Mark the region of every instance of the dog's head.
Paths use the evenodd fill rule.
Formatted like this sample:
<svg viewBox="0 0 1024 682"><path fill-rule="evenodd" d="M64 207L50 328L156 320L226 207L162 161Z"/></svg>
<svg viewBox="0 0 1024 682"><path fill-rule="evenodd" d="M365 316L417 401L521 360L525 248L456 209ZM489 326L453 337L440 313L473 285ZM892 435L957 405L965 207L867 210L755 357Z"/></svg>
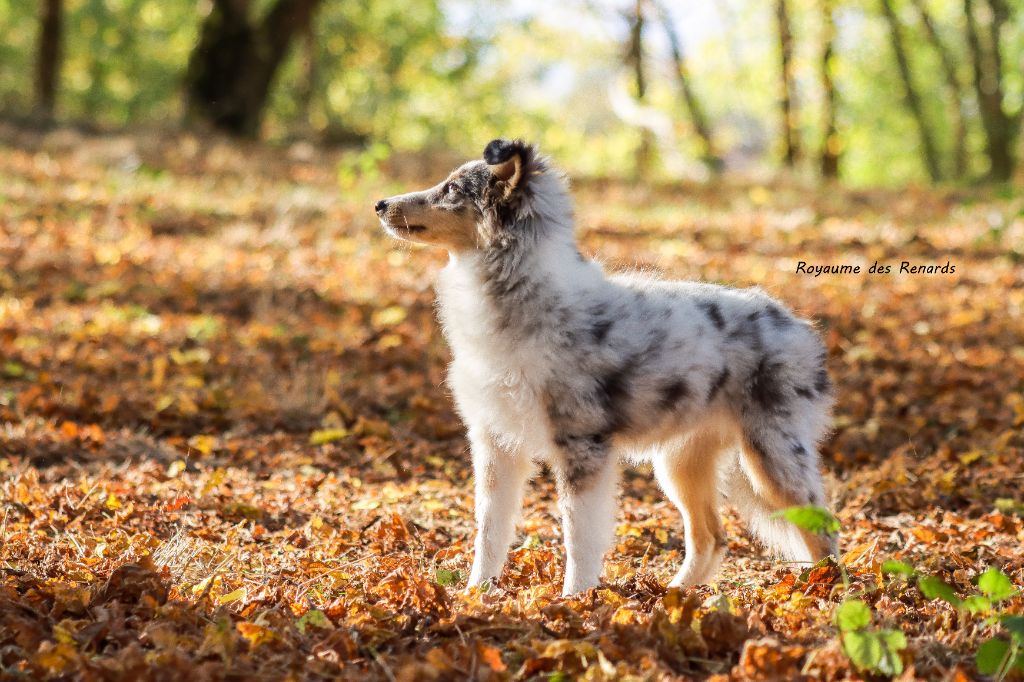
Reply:
<svg viewBox="0 0 1024 682"><path fill-rule="evenodd" d="M530 213L534 186L547 171L547 164L534 147L519 140L495 139L484 148L482 160L468 162L454 171L442 182L425 190L399 195L378 201L374 208L384 229L397 239L442 247L452 251L487 249L502 232Z"/></svg>

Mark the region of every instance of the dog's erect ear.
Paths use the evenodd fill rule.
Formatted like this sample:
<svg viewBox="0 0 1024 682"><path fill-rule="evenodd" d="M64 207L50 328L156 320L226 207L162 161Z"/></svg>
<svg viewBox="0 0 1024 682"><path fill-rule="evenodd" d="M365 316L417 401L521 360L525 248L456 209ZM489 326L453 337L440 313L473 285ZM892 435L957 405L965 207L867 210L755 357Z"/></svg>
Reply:
<svg viewBox="0 0 1024 682"><path fill-rule="evenodd" d="M534 148L521 140L496 139L487 144L482 156L497 179L506 183L508 193L510 193L520 185L524 176L524 169L528 166L534 155Z"/></svg>

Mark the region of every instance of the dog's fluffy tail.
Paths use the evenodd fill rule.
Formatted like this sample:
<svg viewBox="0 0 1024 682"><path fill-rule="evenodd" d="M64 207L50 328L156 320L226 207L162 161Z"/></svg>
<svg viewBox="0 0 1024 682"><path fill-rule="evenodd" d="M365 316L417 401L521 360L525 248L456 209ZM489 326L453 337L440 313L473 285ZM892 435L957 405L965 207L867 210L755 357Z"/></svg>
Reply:
<svg viewBox="0 0 1024 682"><path fill-rule="evenodd" d="M817 561L826 553L838 554L836 540L833 536L813 538L789 521L776 515L781 509L769 500L767 496L758 491L756 484L741 464L742 453L738 450L727 455L725 465L721 470L720 489L725 502L735 507L746 523L750 532L771 551L789 560L811 563Z"/></svg>

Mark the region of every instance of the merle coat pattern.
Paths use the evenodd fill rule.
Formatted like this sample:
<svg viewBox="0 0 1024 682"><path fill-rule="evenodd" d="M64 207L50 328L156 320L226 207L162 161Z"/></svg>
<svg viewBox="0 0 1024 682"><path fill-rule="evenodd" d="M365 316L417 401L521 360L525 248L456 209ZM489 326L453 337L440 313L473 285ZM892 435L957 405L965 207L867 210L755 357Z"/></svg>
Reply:
<svg viewBox="0 0 1024 682"><path fill-rule="evenodd" d="M718 511L724 497L738 508L763 542L794 560L813 561L837 550L834 537L807 533L772 515L786 506L825 503L816 446L828 428L832 398L824 348L811 326L758 289L739 290L703 283L662 281L639 274L607 275L597 263L582 256L576 245L567 181L532 146L519 141L494 140L484 150L483 160L466 163L434 188L382 200L375 206L384 228L395 238L445 247L451 258L437 285L440 316L454 355L448 379L469 434L475 472L477 533L470 587L498 576L507 557L525 485L541 461L555 474L567 556L563 593L572 594L599 584L604 555L613 540L620 461L651 461L660 486L683 514L687 556L671 584L692 585L708 581L716 573L726 546Z"/></svg>

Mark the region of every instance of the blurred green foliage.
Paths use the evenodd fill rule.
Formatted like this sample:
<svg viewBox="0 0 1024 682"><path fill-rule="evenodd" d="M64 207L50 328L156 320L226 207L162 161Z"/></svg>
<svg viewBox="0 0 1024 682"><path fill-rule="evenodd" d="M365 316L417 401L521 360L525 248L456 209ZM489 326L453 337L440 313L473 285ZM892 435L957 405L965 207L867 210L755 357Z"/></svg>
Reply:
<svg viewBox="0 0 1024 682"><path fill-rule="evenodd" d="M103 126L122 126L133 123L176 120L184 109L180 94L180 83L189 54L195 42L201 18L194 2L150 0L66 0L64 55L58 98L61 118L92 121ZM20 0L0 0L0 32L5 37L0 43L0 109L22 114L31 110L33 66L35 53L37 3Z"/></svg>
<svg viewBox="0 0 1024 682"><path fill-rule="evenodd" d="M623 3L586 3L555 9L533 2L501 9L466 0L374 0L358 3L323 2L310 37L300 35L277 77L264 123L264 136L273 140L302 136L391 150L446 150L474 156L485 141L500 134L532 138L579 174L630 175L642 132L612 111L609 90L632 93L631 75L622 62L627 27ZM201 0L67 0L65 4L65 56L59 80L58 119L111 127L178 124L183 114L182 78L210 2ZM704 30L686 45L692 84L712 123L717 143L735 168L754 172L777 169L782 147L778 109L779 61L771 2L731 0L704 7L697 13ZM835 3L837 84L842 180L852 184L898 184L925 180L914 122L906 109L884 19L873 0L842 0ZM822 137L820 65L822 18L820 0L790 0L796 38L795 80L804 173L813 175ZM38 3L21 0L0 0L0 114L24 117L31 113ZM677 155L696 168L700 148L682 106L658 24L651 19L646 28L649 91L643 106L670 121L670 135L657 138L663 161ZM895 2L906 33L913 72L947 166L955 143L949 101L939 62L911 1ZM967 106L969 175L979 176L986 168L977 103L973 100L962 3L924 0L957 63ZM1019 107L1024 96L1019 55L1024 54L1024 14L1020 9L1002 38L1008 100ZM690 5L672 6L681 26L690 19ZM256 13L270 5L269 0L253 3Z"/></svg>

